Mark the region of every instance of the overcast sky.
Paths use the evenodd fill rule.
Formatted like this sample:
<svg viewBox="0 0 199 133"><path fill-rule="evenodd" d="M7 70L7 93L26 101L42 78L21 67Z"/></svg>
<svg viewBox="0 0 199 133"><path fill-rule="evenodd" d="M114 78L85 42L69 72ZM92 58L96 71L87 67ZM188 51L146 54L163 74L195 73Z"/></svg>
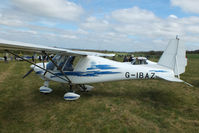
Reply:
<svg viewBox="0 0 199 133"><path fill-rule="evenodd" d="M2 39L26 42L50 46L54 46L68 48L93 49L102 50L131 51L162 50L164 50L169 40L170 39L174 39L176 35L179 35L180 39L184 41L188 50L199 49L199 0L1 0L0 9L0 38Z"/></svg>

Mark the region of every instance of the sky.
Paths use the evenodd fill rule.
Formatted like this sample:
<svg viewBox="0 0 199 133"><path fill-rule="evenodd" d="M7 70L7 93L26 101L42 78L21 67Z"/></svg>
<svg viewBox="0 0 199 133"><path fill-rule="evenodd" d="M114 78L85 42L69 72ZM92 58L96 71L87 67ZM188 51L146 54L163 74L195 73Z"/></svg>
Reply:
<svg viewBox="0 0 199 133"><path fill-rule="evenodd" d="M187 50L194 50L199 49L199 0L1 0L0 9L0 38L3 39L37 44L38 45L53 46L65 48L85 49L106 50L121 51L132 52L136 51L163 50L165 49L170 39L175 39L176 35L179 35L180 40L185 44Z"/></svg>

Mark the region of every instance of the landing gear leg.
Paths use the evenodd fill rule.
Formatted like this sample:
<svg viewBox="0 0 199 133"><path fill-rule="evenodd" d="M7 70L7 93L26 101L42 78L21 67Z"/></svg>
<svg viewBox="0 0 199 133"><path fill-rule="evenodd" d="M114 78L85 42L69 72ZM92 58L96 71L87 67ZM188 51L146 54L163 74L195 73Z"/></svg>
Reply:
<svg viewBox="0 0 199 133"><path fill-rule="evenodd" d="M70 86L69 91L70 92L65 93L64 98L66 100L70 100L70 101L79 99L80 97L81 96L75 93L74 92L72 88L72 86L70 83L69 88Z"/></svg>
<svg viewBox="0 0 199 133"><path fill-rule="evenodd" d="M40 92L43 93L47 94L52 92L52 90L53 89L49 88L49 82L50 81L46 80L44 81L44 85L39 88Z"/></svg>
<svg viewBox="0 0 199 133"><path fill-rule="evenodd" d="M86 89L85 85L79 85L80 89L82 92L86 92L86 91L87 87Z"/></svg>
<svg viewBox="0 0 199 133"><path fill-rule="evenodd" d="M70 83L69 88L69 92L74 92L72 88L72 85Z"/></svg>
<svg viewBox="0 0 199 133"><path fill-rule="evenodd" d="M89 85L85 85L83 84L81 85L80 83L79 87L82 92L87 92L91 91L94 87Z"/></svg>

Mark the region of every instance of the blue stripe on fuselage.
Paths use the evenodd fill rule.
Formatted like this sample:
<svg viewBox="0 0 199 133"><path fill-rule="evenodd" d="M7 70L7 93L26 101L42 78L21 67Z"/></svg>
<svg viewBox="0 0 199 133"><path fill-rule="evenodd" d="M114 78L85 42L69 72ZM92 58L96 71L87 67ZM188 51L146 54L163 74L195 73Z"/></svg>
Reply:
<svg viewBox="0 0 199 133"><path fill-rule="evenodd" d="M167 72L169 71L161 70L148 70L151 72Z"/></svg>
<svg viewBox="0 0 199 133"><path fill-rule="evenodd" d="M118 72L106 71L88 71L86 72L64 72L64 74L66 74L68 76L92 76L90 77L102 75L113 74L118 74L122 72ZM61 73L55 73L56 76L51 76L51 78L53 78L57 76L63 76L63 74Z"/></svg>
<svg viewBox="0 0 199 133"><path fill-rule="evenodd" d="M113 67L109 65L93 65L89 68L86 69L88 70L92 70L97 69L104 70L113 69L117 69L117 67Z"/></svg>
<svg viewBox="0 0 199 133"><path fill-rule="evenodd" d="M37 71L36 74L42 74L44 72L42 71Z"/></svg>

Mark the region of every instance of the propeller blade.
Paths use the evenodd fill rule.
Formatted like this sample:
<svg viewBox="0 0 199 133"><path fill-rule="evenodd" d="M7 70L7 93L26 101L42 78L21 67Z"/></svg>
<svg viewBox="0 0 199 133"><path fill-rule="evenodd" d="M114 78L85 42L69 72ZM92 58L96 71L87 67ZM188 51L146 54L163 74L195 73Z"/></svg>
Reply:
<svg viewBox="0 0 199 133"><path fill-rule="evenodd" d="M34 69L30 69L23 77L23 79L29 75L33 70L34 72Z"/></svg>

